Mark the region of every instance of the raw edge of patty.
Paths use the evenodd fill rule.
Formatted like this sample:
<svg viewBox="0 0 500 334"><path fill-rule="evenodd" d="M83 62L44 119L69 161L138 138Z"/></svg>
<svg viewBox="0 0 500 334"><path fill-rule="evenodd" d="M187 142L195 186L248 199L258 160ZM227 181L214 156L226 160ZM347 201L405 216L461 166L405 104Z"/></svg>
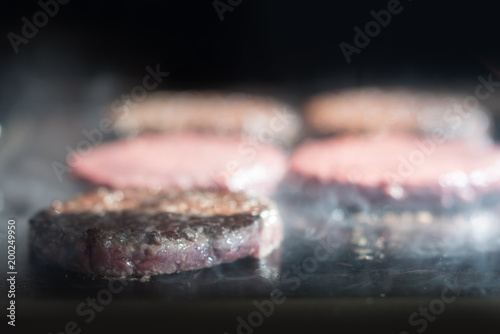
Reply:
<svg viewBox="0 0 500 334"><path fill-rule="evenodd" d="M291 157L291 169L286 179L292 192L305 194L312 198L321 198L322 202L340 206L361 209L386 206L395 208L416 209L424 207L438 209L459 207L500 195L500 148L494 145L474 143L469 143L463 140L450 140L441 144L435 143L431 153L423 154L421 143L429 143L430 138L405 135L385 135L376 137L366 136L345 136L307 142L300 146ZM425 159L420 166L408 164L409 157L418 155ZM409 166L414 169L408 171L408 175L398 174ZM440 156L448 153L447 159Z"/></svg>
<svg viewBox="0 0 500 334"><path fill-rule="evenodd" d="M235 191L246 191L258 195L267 195L273 192L278 183L286 173L288 161L284 151L275 145L261 145L232 136L225 136L191 133L176 134L144 135L135 138L107 143L95 148L87 155L78 157L72 161L71 166L75 175L88 180L96 184L120 189L131 188L167 189L171 188L186 189L221 189Z"/></svg>
<svg viewBox="0 0 500 334"><path fill-rule="evenodd" d="M282 223L274 203L268 200L249 197L240 193L201 191L177 192L152 194L145 190L114 191L102 189L83 195L74 200L39 213L30 220L30 251L41 260L77 272L110 276L150 276L211 267L223 263L228 263L249 256L258 258L266 256L279 246L283 238Z"/></svg>

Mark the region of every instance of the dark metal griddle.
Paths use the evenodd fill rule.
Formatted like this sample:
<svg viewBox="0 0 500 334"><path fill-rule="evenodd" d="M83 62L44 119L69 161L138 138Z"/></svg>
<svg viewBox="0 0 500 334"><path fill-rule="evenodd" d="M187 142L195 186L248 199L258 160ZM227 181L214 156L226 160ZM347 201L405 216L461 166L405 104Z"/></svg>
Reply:
<svg viewBox="0 0 500 334"><path fill-rule="evenodd" d="M286 226L286 236L281 248L264 260L246 259L204 270L154 277L149 282L129 281L123 291L112 296L113 300L89 325L75 311L77 306L109 286L109 280L86 276L39 264L28 253L28 219L38 210L50 205L52 200L68 198L91 187L64 174L62 183L58 181L51 167L53 161L64 161L65 146L78 144L81 129L94 127L101 114L81 112L74 120L66 112L43 111L29 119L13 117L3 128L0 164L2 193L2 223L0 233L6 233L6 220L13 217L17 223L17 277L18 331L63 331L66 322L73 320L87 333L110 327L122 329L158 331L164 323L173 322L172 328L236 333L238 315L244 318L255 309L254 301L269 300L273 289L281 289L287 301L276 308L276 315L268 318L255 332L271 329L322 324L334 328L364 329L391 328L396 332L404 331L415 332L420 327L409 325L408 318L412 313L441 297L444 288L456 287L456 301L446 305L446 311L428 328L440 329L449 326L492 322L500 300L500 227L498 220L500 209L493 202L486 208L446 214L429 220L427 212L378 214L334 212L323 222L314 221L299 213L284 190L275 196L280 206ZM313 261L316 247L327 244L333 250L324 261ZM96 109L97 100L81 109L86 111ZM6 291L6 280L2 278L0 285L2 291ZM1 253L5 254L5 242L2 238ZM309 272L303 269L297 270L301 265L308 266Z"/></svg>

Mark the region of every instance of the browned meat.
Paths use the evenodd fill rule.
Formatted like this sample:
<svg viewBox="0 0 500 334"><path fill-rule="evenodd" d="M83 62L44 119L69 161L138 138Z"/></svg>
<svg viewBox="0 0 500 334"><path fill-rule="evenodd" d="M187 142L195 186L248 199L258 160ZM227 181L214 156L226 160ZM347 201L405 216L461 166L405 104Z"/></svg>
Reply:
<svg viewBox="0 0 500 334"><path fill-rule="evenodd" d="M264 257L278 247L282 239L282 224L274 204L268 200L252 197L239 193L208 191L183 191L153 193L147 190L133 190L115 191L101 188L97 191L83 195L63 204L57 201L50 209L41 212L31 219L30 242L32 252L42 260L72 270L84 273L114 276L146 276L205 268L247 257Z"/></svg>

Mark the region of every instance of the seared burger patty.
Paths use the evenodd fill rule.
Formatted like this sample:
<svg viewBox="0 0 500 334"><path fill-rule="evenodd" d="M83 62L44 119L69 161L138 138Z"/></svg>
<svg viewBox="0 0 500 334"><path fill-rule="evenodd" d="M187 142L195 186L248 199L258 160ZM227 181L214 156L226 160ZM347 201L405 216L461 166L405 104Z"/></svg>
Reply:
<svg viewBox="0 0 500 334"><path fill-rule="evenodd" d="M42 260L78 272L111 276L149 276L205 268L247 257L264 257L278 247L282 239L282 224L274 204L268 200L250 197L240 193L209 191L183 191L153 193L147 190L134 190L114 191L101 188L97 191L82 195L66 203L55 202L51 208L41 212L31 219L30 242L32 252Z"/></svg>

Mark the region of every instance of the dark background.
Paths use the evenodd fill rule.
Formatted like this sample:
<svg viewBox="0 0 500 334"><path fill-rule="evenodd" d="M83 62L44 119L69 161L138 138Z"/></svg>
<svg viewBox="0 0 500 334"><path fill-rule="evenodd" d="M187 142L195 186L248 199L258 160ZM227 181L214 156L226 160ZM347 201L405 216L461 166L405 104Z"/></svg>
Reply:
<svg viewBox="0 0 500 334"><path fill-rule="evenodd" d="M146 65L159 63L173 75L164 85L192 88L231 84L235 82L253 82L303 87L311 80L354 78L354 84L366 84L377 83L375 78L410 78L414 80L453 80L485 69L479 58L497 59L500 50L497 7L494 2L440 2L424 0L402 0L403 12L393 16L390 24L347 64L339 48L340 41L353 42L355 25L361 28L372 19L369 11L386 9L388 1L260 1L244 0L231 11L224 12L224 21L220 21L211 1L139 1L133 2L72 0L68 4L60 6L58 14L47 23L29 43L20 45L20 53L15 54L6 36L10 31L19 34L22 26L21 17L31 18L40 8L36 1L9 2L2 5L0 22L2 38L0 56L2 67L42 73L65 78L88 77L111 71L122 74L142 76Z"/></svg>

